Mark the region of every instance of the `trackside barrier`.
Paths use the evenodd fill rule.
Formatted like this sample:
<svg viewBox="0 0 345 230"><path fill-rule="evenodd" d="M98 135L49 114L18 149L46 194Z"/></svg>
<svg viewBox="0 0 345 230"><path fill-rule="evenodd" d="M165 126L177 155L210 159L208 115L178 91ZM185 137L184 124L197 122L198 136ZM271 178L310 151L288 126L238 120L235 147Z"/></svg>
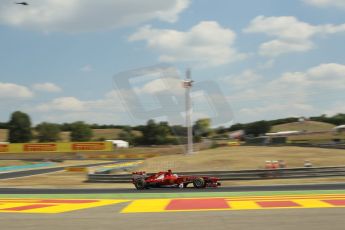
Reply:
<svg viewBox="0 0 345 230"><path fill-rule="evenodd" d="M29 153L27 154L34 153L63 153L84 152L93 152L97 151L104 152L108 152L113 151L113 147L112 143L108 142L67 142L65 143L10 143L0 144L0 153Z"/></svg>
<svg viewBox="0 0 345 230"><path fill-rule="evenodd" d="M116 163L117 164L103 166L102 168L98 169L96 169L94 173L97 174L107 174L119 171L129 171L138 166L138 165L143 163L143 161L132 161L134 162Z"/></svg>
<svg viewBox="0 0 345 230"><path fill-rule="evenodd" d="M93 154L85 156L84 158L91 159L145 159L154 157L159 156L160 156L160 154L152 153L134 154L130 154L130 153L128 154L101 154L93 155Z"/></svg>
<svg viewBox="0 0 345 230"><path fill-rule="evenodd" d="M184 175L209 176L217 177L221 180L225 181L228 180L251 180L274 179L290 179L301 178L324 177L334 177L345 176L345 166L337 166L335 167L329 167L307 168L289 168L285 169L265 170L252 170L230 171L215 171L193 172L176 172L177 174ZM87 182L93 182L126 183L131 182L132 174L124 174L120 175L112 174L88 174ZM149 176L153 174L148 173Z"/></svg>

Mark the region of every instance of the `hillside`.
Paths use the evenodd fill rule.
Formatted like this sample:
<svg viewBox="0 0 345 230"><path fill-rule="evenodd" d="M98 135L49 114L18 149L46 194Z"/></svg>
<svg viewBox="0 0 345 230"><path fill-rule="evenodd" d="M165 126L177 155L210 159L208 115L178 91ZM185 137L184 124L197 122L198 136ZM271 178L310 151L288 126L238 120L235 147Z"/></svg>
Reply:
<svg viewBox="0 0 345 230"><path fill-rule="evenodd" d="M306 121L302 122L295 122L278 125L276 125L271 128L271 132L290 131L304 131L311 132L328 131L333 130L331 129L335 127L335 125L327 123L314 121Z"/></svg>
<svg viewBox="0 0 345 230"><path fill-rule="evenodd" d="M335 127L335 125L323 122L311 121L307 121L303 122L295 122L278 125L272 127L270 132L289 131L303 131L312 132L308 134L292 135L288 137L288 141L308 141L311 143L328 143L335 139L345 140L345 133L336 133L331 130Z"/></svg>

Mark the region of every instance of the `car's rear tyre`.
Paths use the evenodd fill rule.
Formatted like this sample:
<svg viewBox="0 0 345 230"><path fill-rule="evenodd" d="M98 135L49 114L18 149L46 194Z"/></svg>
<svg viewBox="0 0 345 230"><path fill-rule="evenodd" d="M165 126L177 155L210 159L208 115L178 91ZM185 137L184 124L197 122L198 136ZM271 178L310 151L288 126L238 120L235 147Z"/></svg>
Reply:
<svg viewBox="0 0 345 230"><path fill-rule="evenodd" d="M137 190L142 190L146 188L147 188L147 184L144 179L140 178L136 180L135 180L134 184Z"/></svg>
<svg viewBox="0 0 345 230"><path fill-rule="evenodd" d="M203 188L207 185L206 184L203 178L197 178L193 180L193 184L195 188Z"/></svg>

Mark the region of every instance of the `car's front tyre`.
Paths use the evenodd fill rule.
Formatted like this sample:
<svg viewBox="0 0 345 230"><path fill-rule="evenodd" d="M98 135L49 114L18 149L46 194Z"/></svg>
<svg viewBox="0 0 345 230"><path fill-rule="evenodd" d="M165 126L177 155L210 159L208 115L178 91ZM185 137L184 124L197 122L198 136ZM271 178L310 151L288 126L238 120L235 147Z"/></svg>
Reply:
<svg viewBox="0 0 345 230"><path fill-rule="evenodd" d="M206 184L204 179L202 178L197 178L193 180L193 184L195 188L205 188Z"/></svg>
<svg viewBox="0 0 345 230"><path fill-rule="evenodd" d="M144 179L140 178L136 180L135 180L134 184L137 190L142 190L146 188L147 188L147 184Z"/></svg>

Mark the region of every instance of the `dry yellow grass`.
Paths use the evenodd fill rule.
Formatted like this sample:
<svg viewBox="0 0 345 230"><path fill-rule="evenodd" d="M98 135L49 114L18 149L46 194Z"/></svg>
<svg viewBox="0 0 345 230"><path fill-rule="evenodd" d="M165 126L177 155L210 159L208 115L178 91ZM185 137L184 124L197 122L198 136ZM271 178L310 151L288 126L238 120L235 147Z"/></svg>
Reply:
<svg viewBox="0 0 345 230"><path fill-rule="evenodd" d="M345 165L345 150L293 147L250 147L242 146L240 147L227 147L207 150L188 156L180 154L162 156L149 159L137 170L144 170L148 172L154 172L164 170L170 168L175 171L231 170L248 169L255 169L263 167L265 160L277 160L284 159L289 167L298 167L303 166L303 160L308 159L316 166ZM87 179L85 173L65 172L58 172L56 173L0 181L0 187L7 187L66 188L84 188L88 187L93 188L134 188L130 183L123 184L101 183L92 184L83 182ZM322 178L290 179L261 180L253 181L227 181L223 182L223 186L248 185L292 184L345 182L345 177L335 178ZM142 151L147 151L147 149L142 149ZM65 164L69 164L68 160Z"/></svg>
<svg viewBox="0 0 345 230"><path fill-rule="evenodd" d="M8 133L7 129L0 129L0 142L6 142L7 140Z"/></svg>
<svg viewBox="0 0 345 230"><path fill-rule="evenodd" d="M222 170L230 170L253 169L263 168L264 164L266 160L284 160L288 167L303 167L304 160L309 160L316 166L345 165L345 150L313 148L293 147L255 147L242 146L238 147L226 147L201 151L192 155L172 155L156 157L148 159L143 164L138 170L143 170L149 172L161 171L169 168L175 171L199 171Z"/></svg>
<svg viewBox="0 0 345 230"><path fill-rule="evenodd" d="M272 132L287 131L302 131L304 130L309 132L328 131L333 130L331 129L335 127L335 125L327 123L322 122L310 121L306 121L302 122L293 122L279 125L273 126L271 130Z"/></svg>
<svg viewBox="0 0 345 230"><path fill-rule="evenodd" d="M331 132L320 133L303 135L296 135L290 136L289 135L288 140L292 141L297 140L307 140L310 142L321 142L319 141L329 142L334 139L340 139L344 140L345 138L345 133L337 133L333 132L329 131Z"/></svg>
<svg viewBox="0 0 345 230"><path fill-rule="evenodd" d="M322 132L324 133L319 133L303 135L293 135L288 137L288 140L292 141L297 140L309 140L312 142L316 142L323 141L328 142L334 139L345 139L345 133L341 133L339 134L331 131L335 127L335 125L327 123L322 122L310 121L307 121L303 122L294 122L285 124L277 125L272 127L271 132L288 131L295 131L318 132Z"/></svg>

